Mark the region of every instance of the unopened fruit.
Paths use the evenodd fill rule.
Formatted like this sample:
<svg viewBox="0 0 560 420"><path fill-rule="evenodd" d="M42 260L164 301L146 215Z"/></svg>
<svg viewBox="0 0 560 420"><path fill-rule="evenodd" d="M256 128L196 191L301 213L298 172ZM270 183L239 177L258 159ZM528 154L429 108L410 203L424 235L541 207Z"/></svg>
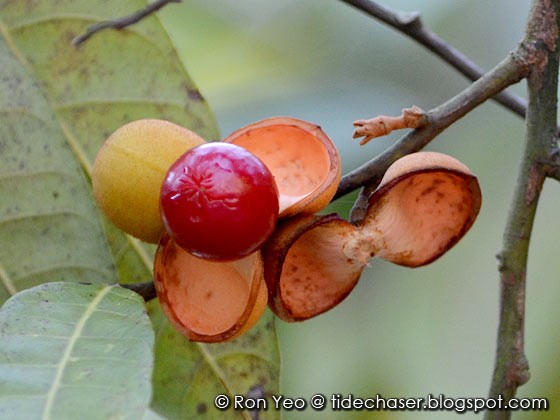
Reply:
<svg viewBox="0 0 560 420"><path fill-rule="evenodd" d="M159 210L159 196L162 183L168 169L176 159L188 150L205 142L202 138L192 131L167 121L154 119L144 119L129 123L116 130L107 140L99 152L94 163L92 178L94 196L99 206L106 216L118 227L129 234L149 243L157 243L164 230Z"/></svg>
<svg viewBox="0 0 560 420"><path fill-rule="evenodd" d="M277 187L272 174L262 161L240 146L220 142L203 144L190 150L179 158L169 169L161 189L161 213L166 230L179 246L199 257L217 260L233 260L249 255L258 249L273 232L278 216L279 203Z"/></svg>

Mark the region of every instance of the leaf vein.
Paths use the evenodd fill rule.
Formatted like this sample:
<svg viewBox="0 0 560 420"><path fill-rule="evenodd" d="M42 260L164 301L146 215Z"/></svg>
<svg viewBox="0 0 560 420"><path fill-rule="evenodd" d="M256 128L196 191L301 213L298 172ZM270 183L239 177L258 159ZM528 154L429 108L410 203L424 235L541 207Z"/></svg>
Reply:
<svg viewBox="0 0 560 420"><path fill-rule="evenodd" d="M20 282L24 279L27 279L40 274L45 274L50 272L54 272L62 270L80 270L93 272L98 273L107 278L109 272L108 270L104 270L96 266L89 266L85 264L79 263L59 263L37 268L37 269L28 271L24 274L14 277L14 279Z"/></svg>
<svg viewBox="0 0 560 420"><path fill-rule="evenodd" d="M0 225L9 223L20 222L24 221L28 219L50 218L63 217L76 217L80 219L85 223L94 224L90 220L79 213L74 211L68 210L61 210L57 211L48 212L32 213L20 213L10 217L5 217L0 220Z"/></svg>
<svg viewBox="0 0 560 420"><path fill-rule="evenodd" d="M21 114L33 117L41 122L46 125L48 125L48 121L43 118L37 114L31 112L28 108L24 107L15 107L11 108L0 108L0 114L4 115L13 114Z"/></svg>
<svg viewBox="0 0 560 420"><path fill-rule="evenodd" d="M67 173L62 171L51 169L46 169L44 170L32 171L28 171L6 172L0 174L0 181L5 180L9 180L16 177L33 177L37 176L39 177L49 175L57 175L72 179L73 180L77 180L74 174Z"/></svg>
<svg viewBox="0 0 560 420"><path fill-rule="evenodd" d="M229 395L233 398L235 394L234 390L232 390L226 375L219 366L214 356L206 349L206 345L202 343L196 343L197 346L202 356L210 368L224 387ZM244 418L249 419L246 412L241 412Z"/></svg>
<svg viewBox="0 0 560 420"><path fill-rule="evenodd" d="M4 287L12 297L14 295L17 293L17 289L14 284L13 280L9 275L2 264L0 262L0 279Z"/></svg>
<svg viewBox="0 0 560 420"><path fill-rule="evenodd" d="M256 358L259 359L267 364L275 367L279 367L279 364L271 359L268 358L261 354L259 354L255 352L249 351L244 351L246 350L242 351L238 351L227 353L225 353L219 357L217 357L218 360L237 355L244 356L251 356Z"/></svg>
<svg viewBox="0 0 560 420"><path fill-rule="evenodd" d="M93 314L100 303L107 294L112 290L112 286L107 286L99 291L97 295L90 303L77 323L74 332L70 337L57 369L53 383L47 394L42 418L46 419L50 418L52 411L55 398L60 386L64 372L76 343L80 337L85 326L88 320Z"/></svg>
<svg viewBox="0 0 560 420"><path fill-rule="evenodd" d="M121 98L93 99L84 99L73 101L69 101L59 104L54 108L58 111L62 111L66 109L71 109L75 108L88 107L95 105L100 105L131 104L140 104L159 105L176 107L181 109L185 108L186 104L178 101L172 101L165 99L158 100L150 98Z"/></svg>

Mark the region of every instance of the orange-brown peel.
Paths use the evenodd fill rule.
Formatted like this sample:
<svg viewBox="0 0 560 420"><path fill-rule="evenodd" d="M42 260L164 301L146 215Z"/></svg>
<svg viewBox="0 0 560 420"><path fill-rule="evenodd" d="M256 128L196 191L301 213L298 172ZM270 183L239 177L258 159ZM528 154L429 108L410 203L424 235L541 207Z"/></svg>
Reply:
<svg viewBox="0 0 560 420"><path fill-rule="evenodd" d="M430 263L441 256L463 237L472 225L480 209L481 193L477 179L466 166L449 156L433 152L418 152L400 159L389 168L379 186L371 196L364 219L355 226L335 215L319 216L297 216L280 224L273 236L263 249L265 265L265 277L268 287L270 308L281 318L287 321L300 321L320 314L333 307L345 298L354 287L363 269L374 256L405 266L416 267Z"/></svg>
<svg viewBox="0 0 560 420"><path fill-rule="evenodd" d="M286 218L299 213L312 214L321 210L328 205L337 190L341 175L341 168L340 157L336 148L333 143L320 127L311 123L291 117L276 117L263 120L246 126L234 132L225 138L224 142L232 143L243 147L261 159L274 175L279 190L280 218Z"/></svg>
<svg viewBox="0 0 560 420"><path fill-rule="evenodd" d="M256 323L266 308L266 286L263 276L263 264L260 252L256 252L240 260L225 262L212 261L195 257L178 246L168 235L164 235L159 243L154 262L154 282L161 305L168 319L178 331L192 341L211 342L220 342L232 339L244 333Z"/></svg>
<svg viewBox="0 0 560 420"><path fill-rule="evenodd" d="M269 293L269 306L281 318L287 321L295 321L304 320L329 310L346 297L354 287L360 276L363 266L359 261L350 259L344 254L341 246L355 230L354 226L334 214L324 216L304 215L294 217L280 224L270 240L262 250L265 261L265 277Z"/></svg>
<svg viewBox="0 0 560 420"><path fill-rule="evenodd" d="M480 210L482 197L478 180L466 166L451 156L434 152L419 152L402 157L390 167L376 190L369 199L369 206L360 230L364 232L366 237L372 234L377 237L378 249L372 248L366 251L384 259L403 266L416 267L428 264L441 256L461 239L473 224Z"/></svg>

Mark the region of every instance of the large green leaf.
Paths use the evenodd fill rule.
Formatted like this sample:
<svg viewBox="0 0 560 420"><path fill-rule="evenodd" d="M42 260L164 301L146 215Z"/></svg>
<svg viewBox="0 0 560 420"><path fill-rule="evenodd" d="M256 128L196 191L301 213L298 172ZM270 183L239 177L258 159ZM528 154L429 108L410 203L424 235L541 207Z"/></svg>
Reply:
<svg viewBox="0 0 560 420"><path fill-rule="evenodd" d="M123 418L135 419L152 415L147 412L151 395L150 375L152 370L154 334L141 297L126 289L116 286L69 283L49 283L23 291L7 301L0 311L0 417L5 419L32 418L54 419Z"/></svg>
<svg viewBox="0 0 560 420"><path fill-rule="evenodd" d="M0 37L0 303L19 290L51 280L82 281L111 283L116 281L112 258L108 250L100 219L92 201L90 189L74 156L71 144L67 141L50 105L23 61L7 42L6 37Z"/></svg>

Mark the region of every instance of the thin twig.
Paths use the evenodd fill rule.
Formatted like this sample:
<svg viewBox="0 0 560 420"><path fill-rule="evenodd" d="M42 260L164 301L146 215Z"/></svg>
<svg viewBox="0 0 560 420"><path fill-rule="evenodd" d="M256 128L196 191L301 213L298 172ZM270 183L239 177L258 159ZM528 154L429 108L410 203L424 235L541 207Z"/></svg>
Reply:
<svg viewBox="0 0 560 420"><path fill-rule="evenodd" d="M126 288L135 292L144 298L146 302L156 298L157 296L154 283L151 281L149 282L129 284L120 284L121 287Z"/></svg>
<svg viewBox="0 0 560 420"><path fill-rule="evenodd" d="M461 52L446 42L430 29L422 22L420 14L416 12L410 13L399 12L381 5L374 1L368 0L340 0L383 22L402 33L408 36L429 50L456 69L470 80L474 81L478 79L484 74L484 70ZM526 100L514 94L506 92L501 92L496 94L493 99L520 116L524 117L526 112L527 104Z"/></svg>
<svg viewBox="0 0 560 420"><path fill-rule="evenodd" d="M366 215L369 204L369 199L371 195L375 190L378 184L370 184L370 185L362 187L358 196L350 210L348 219L350 223L358 225L363 221Z"/></svg>
<svg viewBox="0 0 560 420"><path fill-rule="evenodd" d="M556 130L557 120L557 98L559 57L557 44L560 24L560 0L534 0L527 26L526 37L520 48L532 66L528 76L529 105L527 115L525 149L520 168L511 208L504 235L503 249L499 256L501 285L500 300L500 314L495 365L489 397L496 398L502 397L506 402L515 396L517 388L529 380L529 369L524 349L525 294L528 251L535 214L542 187L547 174L547 167L542 163L547 161L557 146ZM485 420L505 420L511 418L511 411L485 411Z"/></svg>
<svg viewBox="0 0 560 420"><path fill-rule="evenodd" d="M491 71L473 83L463 91L443 104L427 113L427 125L409 132L383 153L343 177L336 194L335 199L365 185L378 183L389 166L399 158L422 149L433 139L446 128L482 103L507 87L516 83L527 76L528 67L523 58L516 53L511 53Z"/></svg>
<svg viewBox="0 0 560 420"><path fill-rule="evenodd" d="M149 4L144 8L126 16L110 20L100 22L89 27L87 29L85 33L73 39L71 43L75 46L78 46L87 40L96 33L106 29L115 29L119 30L136 23L159 10L169 3L179 3L183 0L157 0Z"/></svg>

